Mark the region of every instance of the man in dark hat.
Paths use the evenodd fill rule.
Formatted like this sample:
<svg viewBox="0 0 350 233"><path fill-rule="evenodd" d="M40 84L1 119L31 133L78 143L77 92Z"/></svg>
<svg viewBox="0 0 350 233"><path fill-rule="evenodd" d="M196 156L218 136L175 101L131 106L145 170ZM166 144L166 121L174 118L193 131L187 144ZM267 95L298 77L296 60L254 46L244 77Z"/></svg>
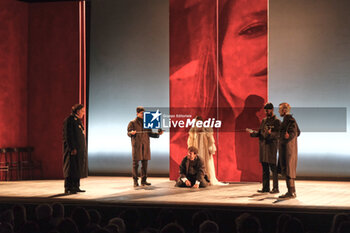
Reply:
<svg viewBox="0 0 350 233"><path fill-rule="evenodd" d="M294 117L290 113L291 106L287 103L281 103L279 106L279 111L280 115L283 119L280 129L279 140L279 164L281 168L281 173L286 177L286 183L288 191L286 194L279 196L279 198L285 198L287 199L292 198L296 198L295 180L296 176L297 160L298 155L297 142L297 138L300 134L300 130L296 121Z"/></svg>
<svg viewBox="0 0 350 233"><path fill-rule="evenodd" d="M162 134L161 130L157 133L153 133L151 129L144 129L143 125L144 109L141 105L136 109L137 117L128 124L127 131L127 135L131 137L133 166L132 169L132 175L134 182L134 187L139 186L138 179L138 171L139 161L141 161L141 185L143 186L147 185L147 186L152 184L147 181L147 170L148 162L151 158L150 149L150 137L157 138Z"/></svg>
<svg viewBox="0 0 350 233"><path fill-rule="evenodd" d="M263 179L262 183L263 185L262 189L257 191L264 193L268 192L272 193L279 193L278 180L278 175L276 163L277 159L276 160L277 155L278 141L280 127L281 121L273 114L273 108L274 108L272 103L266 103L264 107L265 112L266 116L262 121L260 127L258 131L254 131L250 129L247 129L251 136L252 137L259 137L259 159L262 166L262 175ZM270 191L270 170L272 171L273 181L273 188L271 192Z"/></svg>
<svg viewBox="0 0 350 233"><path fill-rule="evenodd" d="M66 194L75 194L78 192L86 192L80 189L80 178L84 178L88 176L87 161L87 155L84 126L81 120L85 114L85 107L81 104L77 104L72 107L72 111L71 115L67 117L64 121L63 130L63 148L64 152L63 159L63 169L65 181L64 185Z"/></svg>

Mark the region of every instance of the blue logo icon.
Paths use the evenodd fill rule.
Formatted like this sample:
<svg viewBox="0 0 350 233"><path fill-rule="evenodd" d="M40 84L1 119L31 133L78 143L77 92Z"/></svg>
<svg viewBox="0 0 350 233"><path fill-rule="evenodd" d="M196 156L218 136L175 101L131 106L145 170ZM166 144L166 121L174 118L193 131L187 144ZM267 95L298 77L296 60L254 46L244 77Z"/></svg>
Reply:
<svg viewBox="0 0 350 233"><path fill-rule="evenodd" d="M143 121L145 130L146 129L160 129L161 127L161 117L162 113L159 112L159 108L156 112L154 111L146 111L144 112L144 116Z"/></svg>

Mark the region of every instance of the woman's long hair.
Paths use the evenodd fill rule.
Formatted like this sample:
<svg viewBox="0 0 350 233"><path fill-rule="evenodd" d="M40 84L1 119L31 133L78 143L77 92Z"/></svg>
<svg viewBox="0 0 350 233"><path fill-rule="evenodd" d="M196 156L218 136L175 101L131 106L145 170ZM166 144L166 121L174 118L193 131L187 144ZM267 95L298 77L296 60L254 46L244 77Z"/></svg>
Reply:
<svg viewBox="0 0 350 233"><path fill-rule="evenodd" d="M222 62L221 50L223 41L227 30L230 14L235 0L217 0L216 8L210 10L205 16L204 22L209 26L209 32L207 33L205 38L202 38L201 45L199 51L199 61L194 80L193 80L196 84L194 90L194 106L200 107L202 111L197 113L205 118L208 118L213 109L219 107L218 100L219 102L219 80L222 74Z"/></svg>

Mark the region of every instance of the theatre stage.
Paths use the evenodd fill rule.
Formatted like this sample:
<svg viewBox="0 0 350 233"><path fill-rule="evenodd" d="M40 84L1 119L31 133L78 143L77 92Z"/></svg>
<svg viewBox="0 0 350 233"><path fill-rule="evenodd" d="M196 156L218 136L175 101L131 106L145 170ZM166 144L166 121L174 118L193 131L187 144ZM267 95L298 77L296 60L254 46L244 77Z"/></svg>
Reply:
<svg viewBox="0 0 350 233"><path fill-rule="evenodd" d="M20 202L29 203L46 202L50 203L55 202L69 203L73 204L100 205L151 206L194 207L203 207L251 209L273 209L277 211L284 209L292 210L315 211L321 212L325 211L337 212L350 210L350 182L320 181L312 181L296 180L297 198L288 200L279 200L277 196L286 192L285 182L280 179L280 194L260 194L255 191L261 188L261 183L234 183L223 186L214 186L204 189L200 189L178 188L174 187L174 181L169 181L169 178L150 177L148 180L153 186L133 188L131 177L106 177L96 176L81 180L81 188L88 192L71 195L63 195L63 180L7 181L0 182L0 203L16 203Z"/></svg>

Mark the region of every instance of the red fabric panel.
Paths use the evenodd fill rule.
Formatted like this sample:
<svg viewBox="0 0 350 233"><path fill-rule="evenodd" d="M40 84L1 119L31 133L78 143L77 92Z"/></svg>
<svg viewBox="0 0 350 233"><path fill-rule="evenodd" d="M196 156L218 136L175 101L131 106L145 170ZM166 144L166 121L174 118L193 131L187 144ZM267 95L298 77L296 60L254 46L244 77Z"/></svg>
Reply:
<svg viewBox="0 0 350 233"><path fill-rule="evenodd" d="M52 2L48 3L33 3L29 5L29 80L28 88L29 94L28 125L29 144L35 147L34 159L41 161L43 166L43 178L62 178L62 126L64 118L70 114L70 110L72 105L79 102L79 7L78 2Z"/></svg>
<svg viewBox="0 0 350 233"><path fill-rule="evenodd" d="M194 117L200 115L207 117L215 101L216 94L215 89L208 86L204 79L196 79L197 76L201 76L208 71L206 75L215 80L215 70L206 69L206 62L210 62L215 63L214 55L215 57L216 32L215 18L216 12L216 1L184 0L170 0L170 75L170 114L190 114ZM170 139L170 179L177 179L179 171L179 165L187 152L187 144L188 130L180 130L171 128ZM206 95L205 86L210 88L210 94ZM203 105L209 106L209 110L204 108L202 110ZM172 120L181 120L181 118L172 118ZM203 56L203 60L198 58ZM203 100L208 98L208 102Z"/></svg>
<svg viewBox="0 0 350 233"><path fill-rule="evenodd" d="M173 0L170 3L170 105L172 114L178 112L192 114L192 116L200 115L205 119L212 115L222 121L222 128L216 133L216 143L218 150L214 158L218 179L222 181L261 181L261 168L258 157L258 140L252 138L245 132L245 128L258 128L262 117L261 112L263 105L267 98L267 0L210 0L206 1L194 0L181 1ZM187 149L187 131L178 131L172 128L170 138L170 179L176 179L178 175L178 166ZM181 110L177 108L188 108Z"/></svg>
<svg viewBox="0 0 350 233"><path fill-rule="evenodd" d="M28 36L28 26L27 22L28 16L28 4L22 2L11 0L1 0L0 3L0 86L0 147L27 146L27 57L28 46L27 42Z"/></svg>

